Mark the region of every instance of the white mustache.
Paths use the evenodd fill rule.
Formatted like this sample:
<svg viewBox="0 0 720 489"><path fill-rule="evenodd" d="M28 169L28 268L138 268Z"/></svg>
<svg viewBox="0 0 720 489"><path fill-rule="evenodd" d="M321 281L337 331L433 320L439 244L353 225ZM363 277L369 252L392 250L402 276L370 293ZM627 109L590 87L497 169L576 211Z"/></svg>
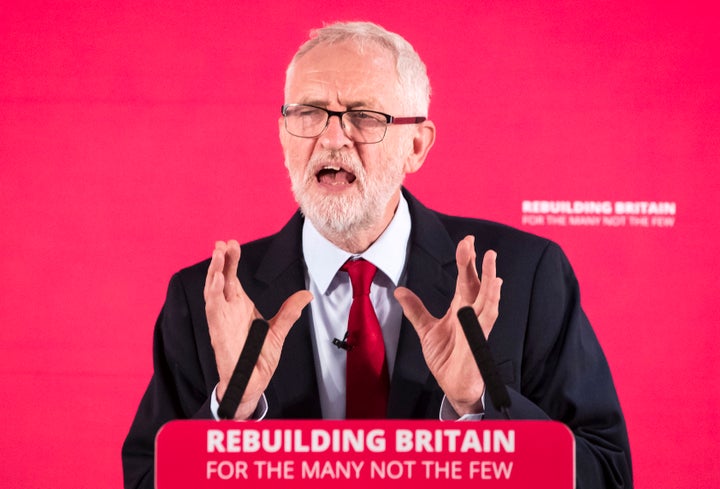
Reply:
<svg viewBox="0 0 720 489"><path fill-rule="evenodd" d="M365 179L365 172L362 164L357 156L343 152L325 152L312 155L306 170L305 180L314 180L319 171L327 167L338 167L354 175L359 183L364 183Z"/></svg>

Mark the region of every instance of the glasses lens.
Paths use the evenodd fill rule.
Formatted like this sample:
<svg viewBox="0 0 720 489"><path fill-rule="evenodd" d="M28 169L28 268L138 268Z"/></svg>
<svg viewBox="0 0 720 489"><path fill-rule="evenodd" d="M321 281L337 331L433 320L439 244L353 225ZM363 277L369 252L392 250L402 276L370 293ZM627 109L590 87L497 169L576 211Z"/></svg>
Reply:
<svg viewBox="0 0 720 489"><path fill-rule="evenodd" d="M343 116L344 125L350 129L350 136L354 141L362 143L375 143L381 141L384 137L387 125L387 120L385 115L376 112L368 111L351 111L345 113Z"/></svg>
<svg viewBox="0 0 720 489"><path fill-rule="evenodd" d="M284 113L286 128L290 134L301 137L314 137L319 135L325 128L328 116L327 112L321 109L310 106L298 105L287 106Z"/></svg>

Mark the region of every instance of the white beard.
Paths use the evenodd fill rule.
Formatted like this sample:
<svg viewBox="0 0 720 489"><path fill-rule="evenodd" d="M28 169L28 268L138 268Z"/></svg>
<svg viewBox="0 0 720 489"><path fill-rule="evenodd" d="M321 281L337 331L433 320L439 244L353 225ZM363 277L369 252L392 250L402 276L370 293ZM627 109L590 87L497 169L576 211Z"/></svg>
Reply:
<svg viewBox="0 0 720 489"><path fill-rule="evenodd" d="M388 165L386 171L380 172L377 179L369 180L362 164L356 156L341 151L314 155L306 167L304 175L299 172L290 172L293 194L303 213L323 236L335 243L350 240L357 233L370 229L380 223L386 212L388 204L402 184L405 175L401 163ZM353 183L357 191L345 192L341 195L319 195L312 190L317 181L317 173L324 166L331 163L340 166L355 175L356 179Z"/></svg>

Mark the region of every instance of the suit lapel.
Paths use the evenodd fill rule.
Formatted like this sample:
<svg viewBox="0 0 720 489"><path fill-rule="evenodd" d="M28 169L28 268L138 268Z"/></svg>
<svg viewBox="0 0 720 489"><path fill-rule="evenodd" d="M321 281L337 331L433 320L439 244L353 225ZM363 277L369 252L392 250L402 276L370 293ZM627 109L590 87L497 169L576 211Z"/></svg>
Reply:
<svg viewBox="0 0 720 489"><path fill-rule="evenodd" d="M320 418L321 412L314 362L310 323L309 308L305 308L300 318L291 329L285 341L278 367L266 391L269 407L268 418ZM254 278L267 285L255 298L256 306L266 319L274 316L286 298L295 292L306 288L301 239L302 221L301 214L297 213L271 242Z"/></svg>
<svg viewBox="0 0 720 489"><path fill-rule="evenodd" d="M408 202L412 219L412 228L407 267L407 287L416 293L430 313L439 318L445 314L453 297L457 272L455 260L455 245L437 216L405 191L404 195ZM403 318L393 376L391 381L388 416L394 418L436 417L439 412L440 401L443 395L429 371L423 356L418 336L407 319Z"/></svg>

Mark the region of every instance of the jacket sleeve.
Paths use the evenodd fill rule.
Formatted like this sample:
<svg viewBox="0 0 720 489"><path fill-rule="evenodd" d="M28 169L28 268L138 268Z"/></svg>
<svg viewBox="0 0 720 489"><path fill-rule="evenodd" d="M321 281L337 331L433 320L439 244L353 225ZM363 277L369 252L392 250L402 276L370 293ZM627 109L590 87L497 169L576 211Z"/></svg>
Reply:
<svg viewBox="0 0 720 489"><path fill-rule="evenodd" d="M578 283L568 260L557 245L549 243L537 265L532 286L522 359L520 390L510 389L512 405L510 412L513 419L550 419L564 422L575 433L577 489L631 488L633 484L630 452L626 426L607 361L585 314L581 308ZM486 409L486 419L503 419L491 404Z"/></svg>
<svg viewBox="0 0 720 489"><path fill-rule="evenodd" d="M154 488L154 457L155 435L164 423L174 419L211 419L210 396L216 382L211 379L214 365L208 365L207 352L200 352L198 348L197 335L207 334L207 326L198 322L197 310L200 305L196 303L194 315L180 274L173 277L170 283L165 303L155 326L153 346L153 374L122 448L122 459L125 488Z"/></svg>

